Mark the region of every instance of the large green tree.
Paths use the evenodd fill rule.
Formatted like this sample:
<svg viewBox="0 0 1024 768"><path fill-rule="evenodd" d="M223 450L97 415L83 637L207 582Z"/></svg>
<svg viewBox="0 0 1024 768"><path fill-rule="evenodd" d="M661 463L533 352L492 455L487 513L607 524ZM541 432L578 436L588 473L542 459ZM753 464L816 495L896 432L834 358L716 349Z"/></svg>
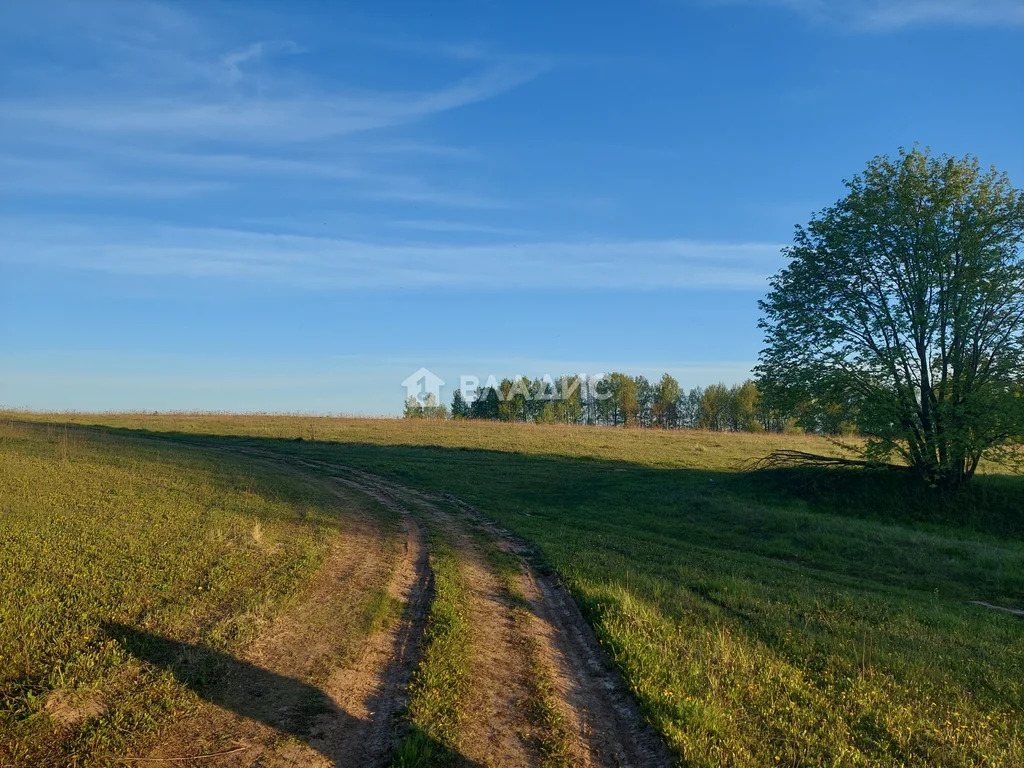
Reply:
<svg viewBox="0 0 1024 768"><path fill-rule="evenodd" d="M930 484L954 489L970 479L982 457L1010 446L1024 431L1024 253L1024 195L999 171L982 169L976 158L937 157L916 148L893 157L879 156L847 184L847 196L796 230L794 244L786 250L790 264L771 280L771 292L761 304L766 341L758 369L760 391L777 405L844 403L851 408L858 429L869 438L866 457L883 462L898 454Z"/></svg>

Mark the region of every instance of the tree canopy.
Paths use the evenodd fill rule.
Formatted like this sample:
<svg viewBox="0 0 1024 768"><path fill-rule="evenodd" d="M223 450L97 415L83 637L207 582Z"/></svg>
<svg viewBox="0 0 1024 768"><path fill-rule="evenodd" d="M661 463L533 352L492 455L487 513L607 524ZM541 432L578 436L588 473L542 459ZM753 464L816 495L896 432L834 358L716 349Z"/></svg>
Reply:
<svg viewBox="0 0 1024 768"><path fill-rule="evenodd" d="M1007 450L1024 432L1024 259L1024 194L996 169L983 170L975 157L934 156L915 147L894 157L878 156L847 184L847 196L813 217L807 226L797 228L793 245L786 250L790 264L771 280L771 292L761 304L766 342L757 371L759 388L768 405L786 413L798 402L817 408L824 418L846 413L869 440L865 452L867 458L883 462L899 456L933 486L959 487L973 475L982 457Z"/></svg>

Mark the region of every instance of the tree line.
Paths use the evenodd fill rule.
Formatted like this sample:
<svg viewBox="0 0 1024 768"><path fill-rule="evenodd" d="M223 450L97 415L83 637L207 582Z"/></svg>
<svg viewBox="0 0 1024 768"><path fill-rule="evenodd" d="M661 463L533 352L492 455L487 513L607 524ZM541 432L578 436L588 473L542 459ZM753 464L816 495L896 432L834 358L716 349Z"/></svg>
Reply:
<svg viewBox="0 0 1024 768"><path fill-rule="evenodd" d="M783 411L769 406L753 379L732 386L722 383L686 390L668 372L653 383L645 377L616 372L597 379L566 375L554 381L504 378L497 387L481 387L468 399L460 389L454 392L450 407L445 407L429 395L424 404L412 397L406 402L404 416L408 418L445 418L676 429L702 429L716 431L841 433L851 431L844 409L833 404L823 408L810 403L798 404Z"/></svg>

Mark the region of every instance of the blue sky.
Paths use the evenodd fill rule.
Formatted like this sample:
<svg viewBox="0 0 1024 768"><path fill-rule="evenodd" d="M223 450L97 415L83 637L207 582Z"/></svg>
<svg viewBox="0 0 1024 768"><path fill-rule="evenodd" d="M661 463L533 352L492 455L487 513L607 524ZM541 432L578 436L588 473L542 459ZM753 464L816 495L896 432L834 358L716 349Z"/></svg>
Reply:
<svg viewBox="0 0 1024 768"><path fill-rule="evenodd" d="M875 155L919 142L943 153L973 153L1024 186L1024 0L664 0L625 3L473 2L259 3L38 2L4 4L0 18L0 405L46 409L185 409L397 413L405 375L425 365L453 384L464 373L478 376L621 370L653 376L669 370L687 387L745 378L760 349L757 303L795 225L842 195L842 182Z"/></svg>

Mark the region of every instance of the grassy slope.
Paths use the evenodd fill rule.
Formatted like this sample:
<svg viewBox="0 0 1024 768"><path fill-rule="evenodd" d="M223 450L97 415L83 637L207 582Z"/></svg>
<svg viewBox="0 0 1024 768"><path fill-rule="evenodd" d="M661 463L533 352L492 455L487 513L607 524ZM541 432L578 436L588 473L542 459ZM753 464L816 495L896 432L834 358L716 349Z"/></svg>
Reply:
<svg viewBox="0 0 1024 768"><path fill-rule="evenodd" d="M103 626L120 624L175 640L228 649L244 643L321 562L329 537L340 521L321 491L292 478L252 470L246 463L166 445L2 423L0 434L0 765L43 765L90 764L110 749L121 749L159 724L161 717L193 708L198 700L172 677L133 660Z"/></svg>
<svg viewBox="0 0 1024 768"><path fill-rule="evenodd" d="M1017 478L985 476L965 498L945 505L890 480L853 474L755 477L736 471L741 461L781 446L823 451L829 446L813 438L654 432L519 425L261 417L107 415L77 419L128 428L243 435L283 450L347 462L417 485L455 493L535 542L567 581L635 691L645 711L679 755L692 765L1007 765L1024 763L1024 651L1020 618L965 604L971 598L1024 608L1023 488Z"/></svg>

